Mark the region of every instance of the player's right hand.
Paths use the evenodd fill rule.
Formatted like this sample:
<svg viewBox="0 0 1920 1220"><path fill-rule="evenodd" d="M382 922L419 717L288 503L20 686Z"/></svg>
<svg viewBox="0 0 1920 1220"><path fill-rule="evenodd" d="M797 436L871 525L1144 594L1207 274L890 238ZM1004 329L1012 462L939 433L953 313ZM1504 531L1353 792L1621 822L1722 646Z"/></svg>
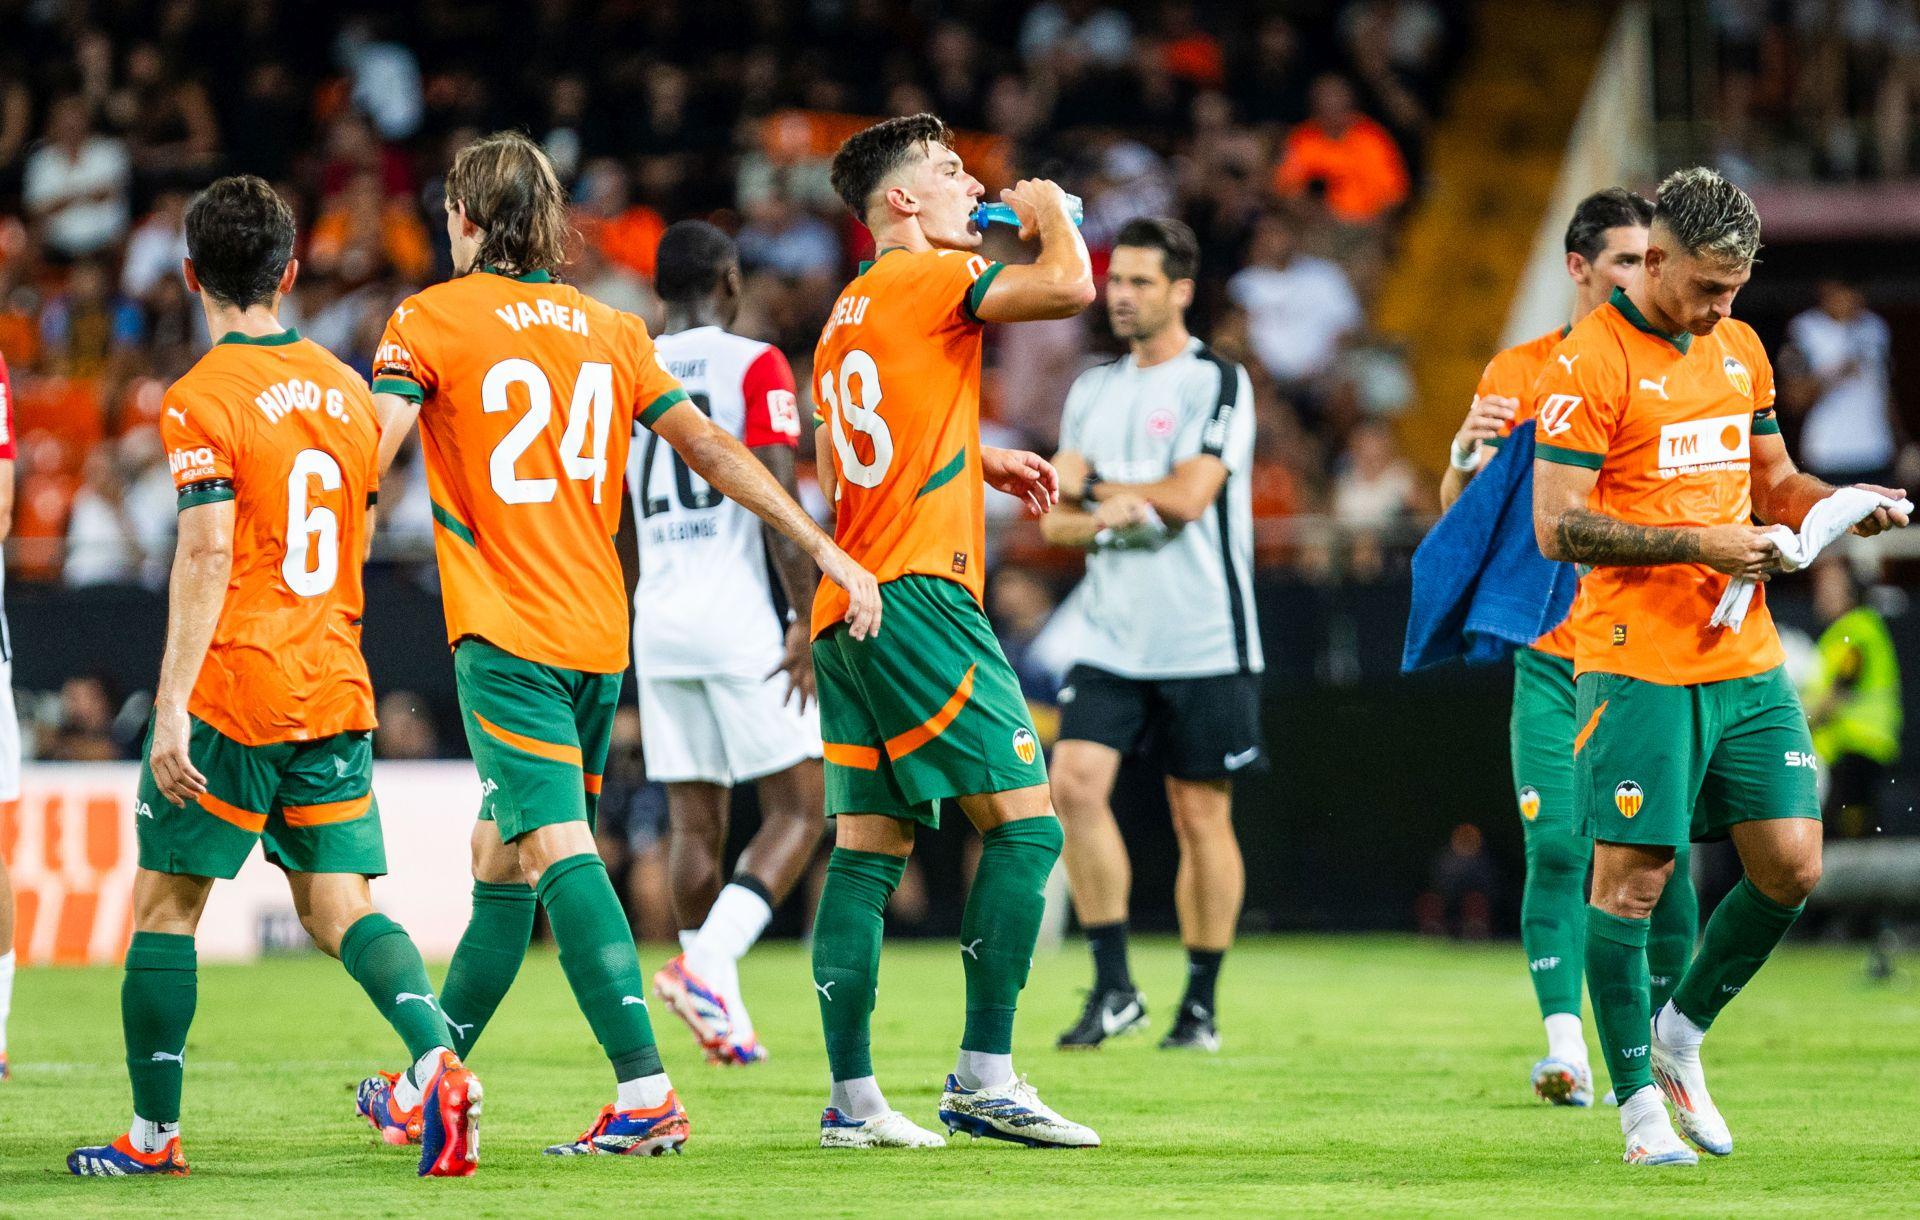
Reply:
<svg viewBox="0 0 1920 1220"><path fill-rule="evenodd" d="M177 808L207 791L205 776L192 764L189 753L189 726L187 716L183 709L156 711L150 758L150 768L161 794Z"/></svg>
<svg viewBox="0 0 1920 1220"><path fill-rule="evenodd" d="M1512 397L1499 395L1489 395L1484 397L1476 396L1464 421L1454 440L1455 448L1462 451L1472 450L1485 440L1501 435L1517 414L1518 400Z"/></svg>
<svg viewBox="0 0 1920 1220"><path fill-rule="evenodd" d="M822 574L846 591L849 597L849 607L844 617L855 640L863 640L878 635L881 626L882 604L876 578L837 546L833 546L820 562Z"/></svg>
<svg viewBox="0 0 1920 1220"><path fill-rule="evenodd" d="M1730 524L1700 528L1701 551L1699 561L1715 570L1731 576L1765 580L1783 568L1783 557L1766 531L1749 525Z"/></svg>
<svg viewBox="0 0 1920 1220"><path fill-rule="evenodd" d="M1049 211L1057 211L1062 217L1070 217L1066 192L1053 181L1044 179L1024 179L1011 188L1003 188L1000 199L1014 210L1020 221L1019 238L1026 241L1037 235L1039 217Z"/></svg>
<svg viewBox="0 0 1920 1220"><path fill-rule="evenodd" d="M1101 501L1094 515L1098 524L1103 528L1121 531L1147 522L1150 514L1149 503L1140 496L1128 493L1117 493Z"/></svg>

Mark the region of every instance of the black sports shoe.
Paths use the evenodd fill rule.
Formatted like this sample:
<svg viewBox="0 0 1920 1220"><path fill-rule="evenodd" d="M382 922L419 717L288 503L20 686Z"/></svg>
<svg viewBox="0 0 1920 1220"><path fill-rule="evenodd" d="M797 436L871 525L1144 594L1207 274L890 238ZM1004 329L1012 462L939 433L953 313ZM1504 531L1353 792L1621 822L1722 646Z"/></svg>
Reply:
<svg viewBox="0 0 1920 1220"><path fill-rule="evenodd" d="M1159 1043L1160 1049L1195 1049L1216 1053L1221 1045L1212 1012L1197 1004L1189 1003L1182 1006L1172 1029Z"/></svg>
<svg viewBox="0 0 1920 1220"><path fill-rule="evenodd" d="M1082 1014L1074 1026L1060 1036L1057 1042L1057 1049L1091 1049L1099 1047L1106 1039L1144 1027L1148 1021L1143 993L1135 989L1096 990L1089 993Z"/></svg>

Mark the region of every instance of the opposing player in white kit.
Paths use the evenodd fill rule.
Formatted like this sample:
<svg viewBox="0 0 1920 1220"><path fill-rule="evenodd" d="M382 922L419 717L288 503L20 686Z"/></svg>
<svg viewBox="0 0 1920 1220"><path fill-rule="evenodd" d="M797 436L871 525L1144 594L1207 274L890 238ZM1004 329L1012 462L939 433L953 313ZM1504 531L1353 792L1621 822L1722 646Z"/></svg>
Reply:
<svg viewBox="0 0 1920 1220"><path fill-rule="evenodd" d="M822 751L808 629L817 574L805 554L782 537L764 532L758 518L709 487L652 434L630 457L629 474L638 538L640 575L635 597L635 657L648 778L667 785L670 823L669 874L683 950L653 978L656 992L691 1028L711 1061L746 1065L765 1058L740 992L737 964L810 863L824 829ZM695 405L739 438L795 496L794 462L800 426L793 373L777 347L728 333L740 304L741 278L734 241L711 224L691 220L669 227L658 248L656 287L669 311L656 349ZM723 886L731 787L756 781L762 823ZM777 573L788 606L784 622L777 612L768 567Z"/></svg>
<svg viewBox="0 0 1920 1220"><path fill-rule="evenodd" d="M0 825L16 817L20 788L21 755L19 733L12 692L11 639L2 608L0 612ZM0 1083L10 1077L7 1049L7 1028L15 969L15 914L13 893L4 855L0 853ZM4 357L0 357L0 543L10 535L13 515L16 446L11 385ZM0 565L0 596L4 590L4 567Z"/></svg>

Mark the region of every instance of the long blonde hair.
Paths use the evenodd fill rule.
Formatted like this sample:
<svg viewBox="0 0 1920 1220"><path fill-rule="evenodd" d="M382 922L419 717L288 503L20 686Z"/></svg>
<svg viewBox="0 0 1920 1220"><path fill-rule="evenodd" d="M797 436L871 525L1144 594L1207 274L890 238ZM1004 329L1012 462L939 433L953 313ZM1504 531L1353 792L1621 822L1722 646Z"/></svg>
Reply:
<svg viewBox="0 0 1920 1220"><path fill-rule="evenodd" d="M568 235L566 195L550 160L539 146L520 132L502 131L484 137L458 151L444 182L448 204L464 205L467 218L484 233L475 268L490 266L516 273L557 270L566 262L565 247Z"/></svg>

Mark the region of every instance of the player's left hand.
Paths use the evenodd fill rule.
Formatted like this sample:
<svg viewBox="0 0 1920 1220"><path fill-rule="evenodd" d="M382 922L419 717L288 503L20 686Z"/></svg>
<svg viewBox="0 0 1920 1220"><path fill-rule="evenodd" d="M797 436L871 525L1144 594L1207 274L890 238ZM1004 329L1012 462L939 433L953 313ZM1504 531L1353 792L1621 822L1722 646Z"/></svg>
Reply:
<svg viewBox="0 0 1920 1220"><path fill-rule="evenodd" d="M990 487L1023 500L1026 515L1035 518L1045 515L1059 501L1059 475L1052 465L1035 453L982 446L982 464L984 480Z"/></svg>
<svg viewBox="0 0 1920 1220"><path fill-rule="evenodd" d="M1863 537L1871 537L1890 529L1906 527L1909 523L1908 515L1895 509L1883 507L1875 510L1873 514L1854 525L1852 532ZM1881 495L1896 501L1908 498L1905 490L1865 484L1855 484L1858 488Z"/></svg>
<svg viewBox="0 0 1920 1220"><path fill-rule="evenodd" d="M785 636L785 652L781 663L766 675L768 680L784 672L788 677L788 688L783 698L783 705L792 703L797 693L798 697L797 711L804 712L809 704L816 696L816 679L811 650L811 635L808 623L797 620L788 626Z"/></svg>

